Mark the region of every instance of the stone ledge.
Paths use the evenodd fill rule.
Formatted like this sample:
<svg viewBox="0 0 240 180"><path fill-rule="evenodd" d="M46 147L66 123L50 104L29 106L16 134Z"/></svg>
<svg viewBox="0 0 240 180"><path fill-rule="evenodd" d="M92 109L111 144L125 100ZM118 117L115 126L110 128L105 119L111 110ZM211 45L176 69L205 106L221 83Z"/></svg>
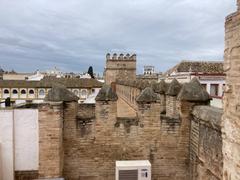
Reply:
<svg viewBox="0 0 240 180"><path fill-rule="evenodd" d="M210 106L195 106L192 112L192 115L199 120L201 124L204 124L211 127L212 128L216 130L221 131L221 121L223 113L223 111L222 109Z"/></svg>

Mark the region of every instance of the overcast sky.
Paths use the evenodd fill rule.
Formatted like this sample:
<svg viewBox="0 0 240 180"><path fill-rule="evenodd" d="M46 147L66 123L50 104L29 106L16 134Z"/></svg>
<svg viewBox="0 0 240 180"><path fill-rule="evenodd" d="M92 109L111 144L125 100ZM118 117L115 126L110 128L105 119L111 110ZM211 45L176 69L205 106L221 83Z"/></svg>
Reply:
<svg viewBox="0 0 240 180"><path fill-rule="evenodd" d="M105 57L106 53L137 53L137 68L140 73L144 65L154 65L157 71L164 71L173 66L180 61L184 59L189 60L223 60L224 34L224 24L225 16L236 10L235 0L0 0L0 66L6 70L16 69L16 71L23 72L35 71L36 69L45 70L50 69L56 66L63 71L68 71L78 72L87 71L88 67L92 65L95 72L102 72L105 65Z"/></svg>

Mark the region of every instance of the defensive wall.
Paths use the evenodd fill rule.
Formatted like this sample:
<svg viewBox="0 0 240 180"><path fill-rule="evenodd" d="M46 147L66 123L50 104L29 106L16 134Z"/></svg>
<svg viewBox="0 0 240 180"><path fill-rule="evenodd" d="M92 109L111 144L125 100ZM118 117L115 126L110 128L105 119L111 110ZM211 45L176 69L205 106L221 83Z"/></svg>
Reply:
<svg viewBox="0 0 240 180"><path fill-rule="evenodd" d="M222 124L223 128L223 140L224 170L224 180L240 179L240 79L239 81L240 73L240 0L237 0L238 10L234 13L230 15L226 18L225 27L225 40L224 63L224 69L226 73L226 85L224 97L224 112Z"/></svg>
<svg viewBox="0 0 240 180"><path fill-rule="evenodd" d="M221 117L221 110L208 106L209 102L209 96L202 88L198 81L195 79L188 84L180 85L176 81L171 84L167 84L163 82L148 85L144 88L134 90L139 93L135 98L128 95L134 92L130 88L136 88L129 85L116 84L116 92L109 86L104 86L101 90L96 98L96 104L78 104L77 99L73 94L67 95L62 99L57 95L68 92L62 88L53 88L53 92L48 94L48 102L41 104L37 106L39 139L38 144L39 149L38 157L34 160L38 162L38 168L34 170L30 168L23 171L17 171L15 168L15 179L19 179L37 174L39 178L52 178L61 177L72 180L86 179L93 180L112 180L115 176L115 160L149 160L152 165L152 179L204 179L209 177L217 179L221 179L222 175L221 131L219 124ZM117 112L119 107L117 102L121 99L127 102L129 96L128 104L136 110L136 115L133 117L118 117ZM3 140L2 147L6 146ZM213 117L208 115L214 113ZM24 108L17 111L24 111ZM120 93L121 88L124 93ZM0 114L4 112L1 109ZM122 96L126 93L126 97ZM28 162L25 158L24 162Z"/></svg>

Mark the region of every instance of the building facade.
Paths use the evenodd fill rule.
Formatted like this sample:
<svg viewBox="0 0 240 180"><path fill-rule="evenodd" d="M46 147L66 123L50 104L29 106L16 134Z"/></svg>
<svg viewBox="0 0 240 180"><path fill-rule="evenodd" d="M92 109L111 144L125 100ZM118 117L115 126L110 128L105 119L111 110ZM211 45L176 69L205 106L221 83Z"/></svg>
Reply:
<svg viewBox="0 0 240 180"><path fill-rule="evenodd" d="M220 62L208 61L183 61L178 64L166 72L161 78L161 79L165 79L167 82L171 82L173 79L177 79L180 83L184 83L189 82L194 78L197 77L202 85L204 89L208 90L207 91L211 96L213 100L211 102L214 106L222 108L222 100L225 84L225 80L226 76L223 69L223 62L219 61Z"/></svg>
<svg viewBox="0 0 240 180"><path fill-rule="evenodd" d="M42 102L46 96L47 94L54 84L60 84L66 87L70 91L80 98L78 102L84 102L90 95L94 94L99 91L99 90L102 86L102 83L94 79L89 79L67 78L61 78L49 77L45 77L39 81L19 80L0 80L0 99L2 103L6 98L10 97L11 101L16 103L31 102Z"/></svg>

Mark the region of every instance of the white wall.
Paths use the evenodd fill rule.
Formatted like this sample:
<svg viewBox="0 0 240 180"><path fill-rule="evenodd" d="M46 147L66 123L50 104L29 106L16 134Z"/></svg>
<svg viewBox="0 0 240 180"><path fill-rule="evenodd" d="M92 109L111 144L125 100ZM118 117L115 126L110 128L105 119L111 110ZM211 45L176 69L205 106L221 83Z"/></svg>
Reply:
<svg viewBox="0 0 240 180"><path fill-rule="evenodd" d="M210 103L210 105L218 108L223 108L223 100L222 99L214 98L213 98Z"/></svg>
<svg viewBox="0 0 240 180"><path fill-rule="evenodd" d="M201 85L202 84L206 84L207 86L207 91L210 95L210 85L213 84L218 84L219 85L218 88L218 95L220 98L223 94L223 84L225 84L225 80L200 80Z"/></svg>
<svg viewBox="0 0 240 180"><path fill-rule="evenodd" d="M19 171L32 170L38 170L38 110L36 109L18 109L14 110L14 121L15 129L14 133L15 143L15 170Z"/></svg>
<svg viewBox="0 0 240 180"><path fill-rule="evenodd" d="M0 180L2 180L2 163L1 150L1 142L0 144Z"/></svg>
<svg viewBox="0 0 240 180"><path fill-rule="evenodd" d="M0 110L0 141L1 147L0 156L2 159L2 180L14 180L14 170L21 171L34 170L38 170L38 113L38 109L16 109L14 110Z"/></svg>
<svg viewBox="0 0 240 180"><path fill-rule="evenodd" d="M14 139L13 132L13 111L11 110L1 110L0 113L0 138L1 148L2 174L2 180L14 180L14 154L13 147L14 147L13 143Z"/></svg>

